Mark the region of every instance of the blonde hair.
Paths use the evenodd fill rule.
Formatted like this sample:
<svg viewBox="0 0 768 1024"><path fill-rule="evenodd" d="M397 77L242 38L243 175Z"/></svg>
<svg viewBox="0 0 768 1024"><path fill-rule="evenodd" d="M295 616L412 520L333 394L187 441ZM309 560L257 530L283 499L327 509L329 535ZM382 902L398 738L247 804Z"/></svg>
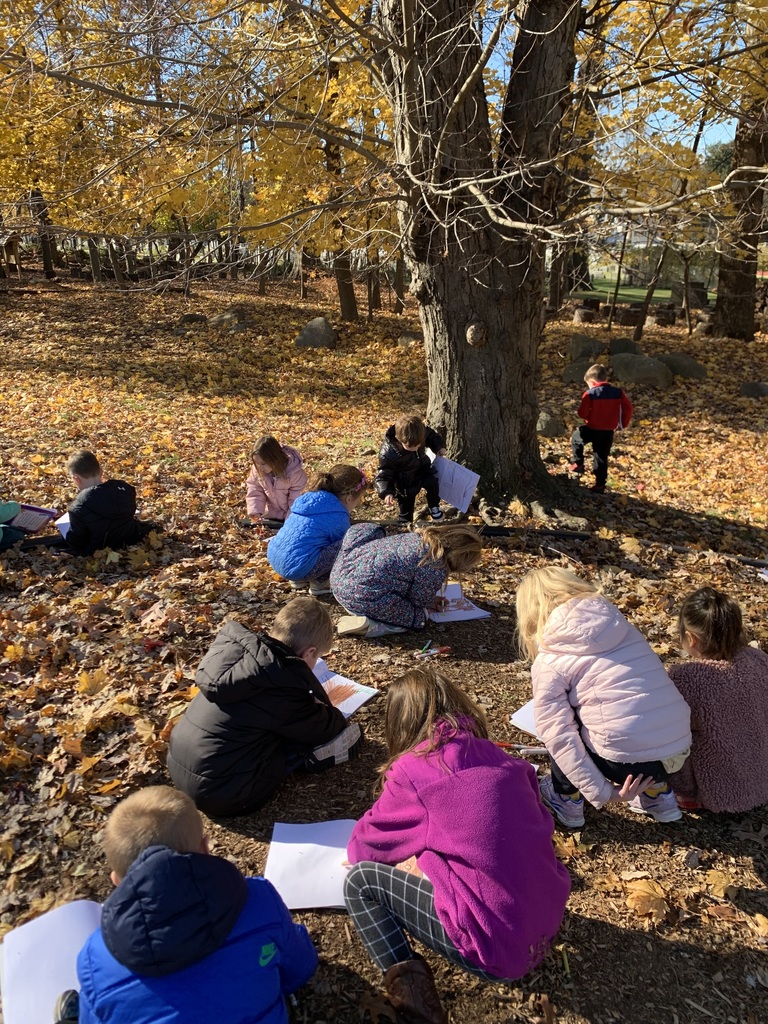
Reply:
<svg viewBox="0 0 768 1024"><path fill-rule="evenodd" d="M252 463L258 474L260 470L255 461L258 456L271 470L275 476L283 476L288 465L289 458L280 444L274 436L267 435L254 442L251 455Z"/></svg>
<svg viewBox="0 0 768 1024"><path fill-rule="evenodd" d="M395 424L395 437L402 445L410 447L420 447L424 445L426 438L426 428L422 419L419 415L411 414L403 414L396 419Z"/></svg>
<svg viewBox="0 0 768 1024"><path fill-rule="evenodd" d="M516 597L518 643L522 656L531 660L536 657L541 636L547 621L555 608L573 598L593 595L599 592L595 586L564 567L548 566L530 571L519 585Z"/></svg>
<svg viewBox="0 0 768 1024"><path fill-rule="evenodd" d="M592 380L599 382L607 382L609 379L609 370L604 364L596 363L591 366L586 372L584 378L584 382L587 383Z"/></svg>
<svg viewBox="0 0 768 1024"><path fill-rule="evenodd" d="M327 653L332 648L334 636L332 619L325 605L313 597L295 597L286 604L277 615L269 634L299 655L313 646L321 655Z"/></svg>
<svg viewBox="0 0 768 1024"><path fill-rule="evenodd" d="M98 476L101 472L100 464L96 456L91 452L87 450L80 450L73 453L68 459L66 465L66 472L70 475L76 475L84 478L88 478Z"/></svg>
<svg viewBox="0 0 768 1024"><path fill-rule="evenodd" d="M487 720L481 707L454 682L431 669L414 668L409 670L393 682L388 690L385 717L385 739L389 756L387 761L379 770L378 788L383 787L386 774L395 760L425 741L426 745L419 755L425 755L439 748L445 740L435 733L436 725L443 720L454 730L460 727L480 738L488 738Z"/></svg>
<svg viewBox="0 0 768 1024"><path fill-rule="evenodd" d="M314 473L308 484L307 491L327 491L341 499L346 496L363 492L368 488L369 483L364 472L357 467L346 464L337 464L326 472L319 471Z"/></svg>
<svg viewBox="0 0 768 1024"><path fill-rule="evenodd" d="M465 524L454 524L445 526L428 526L419 531L427 550L421 564L425 564L428 560L443 561L449 572L461 573L473 568L480 562L482 554L482 540L474 528Z"/></svg>
<svg viewBox="0 0 768 1024"><path fill-rule="evenodd" d="M132 794L118 804L109 817L104 834L103 845L110 870L122 879L135 859L145 850L154 845L162 845L181 853L200 852L204 834L203 819L189 796L169 786L162 785L144 788Z"/></svg>

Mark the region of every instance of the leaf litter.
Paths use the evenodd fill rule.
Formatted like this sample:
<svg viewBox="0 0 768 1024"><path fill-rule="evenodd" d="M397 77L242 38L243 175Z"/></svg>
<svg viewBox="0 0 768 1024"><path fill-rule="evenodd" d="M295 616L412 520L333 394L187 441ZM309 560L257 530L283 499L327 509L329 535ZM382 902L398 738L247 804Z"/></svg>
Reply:
<svg viewBox="0 0 768 1024"><path fill-rule="evenodd" d="M191 307L176 295L140 296L43 283L28 295L1 293L5 430L0 489L3 497L64 508L71 498L62 464L78 446L95 449L109 474L137 484L141 515L165 526L139 547L80 560L42 550L0 554L0 933L70 898L104 898L110 891L99 843L106 816L121 797L143 785L168 782L163 764L171 729L195 694L194 671L217 629L234 616L251 628L266 628L291 591L270 570L264 555L268 532L240 529L250 444L267 431L298 448L311 468L346 460L373 470L380 437L399 410L425 406L426 379L422 353L396 346L405 321L385 313L369 324L344 325L338 351L298 351L291 342L304 322L328 305L256 298L233 285L200 289ZM738 397L738 382L764 376L766 338L749 345L684 336L671 327L650 332L642 344L650 354L683 348L708 367L708 381L676 382L666 393L631 387L638 425L616 439L608 495L598 499L565 477L569 438L542 439L542 456L562 488L557 502L565 514L586 520L589 539L540 539L527 503L515 500L506 514L514 536L493 543L467 585L474 599L492 609L492 619L435 629L453 648L444 665L485 706L495 739L525 741L507 719L530 696L527 670L516 658L513 608L516 585L529 569L558 559L591 576L646 635L665 661L679 656L673 616L682 595L708 582L740 599L751 639L768 642L764 582L740 558L768 558L764 404ZM557 948L526 978L510 986L486 985L431 956L439 988L454 1021L556 1021L566 1024L726 1021L759 1021L768 933L766 808L738 816L690 814L679 825L655 825L619 809L589 813L581 835L555 834L555 848L572 874L573 892ZM381 700L357 713L369 741L359 759L317 780L290 779L270 806L246 818L208 822L214 849L251 873L263 870L272 822L361 815L369 804L376 768L384 758ZM321 952L321 969L299 997L301 1020L392 1020L376 972L342 915L331 911L301 914ZM413 662L421 638L406 634L374 643L340 639L330 660L343 674L382 688ZM540 400L574 424L580 388L561 383L571 326L554 322L543 340ZM170 333L184 311L218 312L236 299L248 309L253 330L230 338L219 332ZM383 505L371 498L359 517L385 518Z"/></svg>

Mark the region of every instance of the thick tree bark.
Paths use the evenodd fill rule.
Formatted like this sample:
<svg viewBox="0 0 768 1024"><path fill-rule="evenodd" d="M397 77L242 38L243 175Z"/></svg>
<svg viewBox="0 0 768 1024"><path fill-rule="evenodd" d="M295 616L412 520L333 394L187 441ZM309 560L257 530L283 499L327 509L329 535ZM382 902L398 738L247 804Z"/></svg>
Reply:
<svg viewBox="0 0 768 1024"><path fill-rule="evenodd" d="M349 253L343 252L336 252L334 256L333 266L339 299L341 319L345 321L353 321L358 319L358 311L351 270Z"/></svg>
<svg viewBox="0 0 768 1024"><path fill-rule="evenodd" d="M410 197L398 209L405 256L412 273L411 290L417 299L424 333L429 381L428 420L445 432L449 453L481 474L481 491L492 496L545 489L550 481L539 455L537 435L537 352L542 322L544 247L532 236L538 226L548 222L557 194L559 132L574 67L573 46L580 7L565 0L539 0L517 7L519 24L496 164L482 73L483 40L479 37L475 3L459 0L382 0L377 13L380 28L391 39L381 69L394 114L396 163L403 168L398 184ZM504 188L496 184L499 169L509 174Z"/></svg>
<svg viewBox="0 0 768 1024"><path fill-rule="evenodd" d="M404 312L405 304L405 264L402 252L399 250L396 257L395 270L393 288L396 297L393 310L396 315L400 315Z"/></svg>
<svg viewBox="0 0 768 1024"><path fill-rule="evenodd" d="M735 183L730 188L731 199L735 209L735 216L730 235L720 256L717 297L713 322L713 333L717 336L725 336L747 341L753 341L755 330L756 281L759 237L764 223L764 175L760 172L740 172ZM734 144L733 167L762 167L768 162L768 115L766 103L755 105L738 123Z"/></svg>

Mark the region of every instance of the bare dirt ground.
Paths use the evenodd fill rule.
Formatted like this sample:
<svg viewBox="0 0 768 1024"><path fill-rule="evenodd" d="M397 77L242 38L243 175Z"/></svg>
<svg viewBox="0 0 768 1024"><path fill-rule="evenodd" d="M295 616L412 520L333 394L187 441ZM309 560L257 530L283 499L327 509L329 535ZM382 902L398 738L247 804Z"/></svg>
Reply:
<svg viewBox="0 0 768 1024"><path fill-rule="evenodd" d="M291 591L267 567L262 535L239 527L250 442L269 431L300 449L312 467L347 460L373 467L381 435L396 413L426 400L426 377L421 350L396 346L402 328L416 324L384 313L372 323L343 327L337 352L296 350L292 339L310 316L334 313L322 293L301 304L286 294L256 298L245 288L200 288L190 303L175 295L151 296L32 281L25 289L0 292L4 429L0 496L65 507L71 496L62 469L67 453L82 446L96 449L109 473L137 484L142 514L166 527L142 548L81 560L44 550L0 553L0 932L70 898L105 898L109 888L98 842L105 817L118 799L142 785L168 781L162 762L171 722L191 698L195 668L221 623L233 615L251 627L267 626ZM683 594L708 582L740 599L751 639L767 644L766 583L742 558L768 559L766 403L737 397L741 380L768 380L766 337L748 345L686 336L670 328L653 330L642 342L649 354L684 349L708 367L707 381L677 381L668 391L631 388L637 421L616 444L607 495L597 497L566 477L567 437L541 441L544 458L559 487L558 508L583 519L588 540L541 534L540 528L563 529L563 521L535 522L518 502L505 511L513 536L490 542L481 568L464 582L470 596L493 613L491 619L430 630L453 650L440 664L485 706L496 740L521 741L508 716L531 696L527 667L516 658L513 604L517 583L531 567L560 560L600 583L667 661L678 656L673 613ZM569 1024L767 1024L768 808L737 816L688 813L681 824L659 825L614 808L590 814L580 835L556 834L556 848L570 870L574 890L559 941L539 970L513 987L486 985L429 956L453 1022L542 1022ZM369 805L376 767L384 758L381 697L357 714L368 739L359 759L319 778L292 778L261 814L209 824L215 852L231 857L249 874L263 869L272 823L359 816ZM379 979L344 913L299 913L319 947L322 968L300 996L294 1019L301 1024L383 1022L394 1018L377 994ZM341 640L329 660L340 672L382 689L413 662L425 636L406 634L379 641ZM549 324L543 344L540 399L574 425L580 388L561 383L572 326ZM192 325L186 333L172 333L182 312L217 313L236 301L246 309L250 326L237 333ZM383 519L384 506L372 497L357 517ZM577 329L607 341L604 327Z"/></svg>

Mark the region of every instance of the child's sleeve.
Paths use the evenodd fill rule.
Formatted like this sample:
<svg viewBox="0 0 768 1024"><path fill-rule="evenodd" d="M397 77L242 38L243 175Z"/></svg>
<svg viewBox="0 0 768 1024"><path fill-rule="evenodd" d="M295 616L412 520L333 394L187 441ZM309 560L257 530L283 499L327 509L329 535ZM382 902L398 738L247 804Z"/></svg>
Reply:
<svg viewBox="0 0 768 1024"><path fill-rule="evenodd" d="M70 524L66 539L67 546L77 553L87 553L91 545L91 534L84 516L81 512L75 511L71 505L69 512Z"/></svg>
<svg viewBox="0 0 768 1024"><path fill-rule="evenodd" d="M621 420L621 427L625 428L629 426L633 412L633 406L628 396L622 391L620 400Z"/></svg>
<svg viewBox="0 0 768 1024"><path fill-rule="evenodd" d="M588 421L590 416L592 400L587 390L583 395L579 406L577 415L586 421Z"/></svg>
<svg viewBox="0 0 768 1024"><path fill-rule="evenodd" d="M274 894L282 932L280 947L280 962L279 969L281 988L284 995L288 995L296 991L306 983L315 973L318 963L318 953L306 928L294 922L288 909L279 894L269 882L265 882L272 890Z"/></svg>
<svg viewBox="0 0 768 1024"><path fill-rule="evenodd" d="M366 860L385 864L394 865L424 852L424 842L427 831L427 812L406 772L396 762L391 768L382 793L375 803L355 825L347 849L348 861L353 864Z"/></svg>
<svg viewBox="0 0 768 1024"><path fill-rule="evenodd" d="M279 707L273 706L269 730L288 740L310 747L314 747L332 740L343 730L347 723L342 712L331 704L329 699L327 704L314 696L310 690L297 686L286 686L281 690Z"/></svg>
<svg viewBox="0 0 768 1024"><path fill-rule="evenodd" d="M267 497L266 494L254 467L249 474L246 484L246 503L248 516L262 516L265 510Z"/></svg>
<svg viewBox="0 0 768 1024"><path fill-rule="evenodd" d="M380 452L378 463L378 471L374 482L377 493L381 498L396 494L396 459L388 457L388 447L385 445Z"/></svg>
<svg viewBox="0 0 768 1024"><path fill-rule="evenodd" d="M446 581L447 573L442 563L429 561L425 564L417 566L412 586L409 595L409 600L421 610L431 607L438 592Z"/></svg>
<svg viewBox="0 0 768 1024"><path fill-rule="evenodd" d="M434 430L427 426L426 431L425 446L429 448L435 455L446 447L445 440Z"/></svg>
<svg viewBox="0 0 768 1024"><path fill-rule="evenodd" d="M289 478L288 504L289 510L293 503L300 494L303 493L307 485L307 476L302 463L299 463L299 465L293 469Z"/></svg>

